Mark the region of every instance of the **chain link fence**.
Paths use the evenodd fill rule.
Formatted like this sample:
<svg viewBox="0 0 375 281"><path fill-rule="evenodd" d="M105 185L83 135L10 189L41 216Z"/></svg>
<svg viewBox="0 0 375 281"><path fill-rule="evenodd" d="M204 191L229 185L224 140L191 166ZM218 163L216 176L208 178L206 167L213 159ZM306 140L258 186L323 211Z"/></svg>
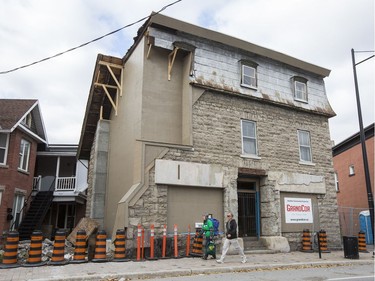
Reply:
<svg viewBox="0 0 375 281"><path fill-rule="evenodd" d="M360 230L360 213L363 211L369 210L364 208L343 207L339 207L338 209L339 213L340 226L341 230L341 235L344 236L357 236Z"/></svg>

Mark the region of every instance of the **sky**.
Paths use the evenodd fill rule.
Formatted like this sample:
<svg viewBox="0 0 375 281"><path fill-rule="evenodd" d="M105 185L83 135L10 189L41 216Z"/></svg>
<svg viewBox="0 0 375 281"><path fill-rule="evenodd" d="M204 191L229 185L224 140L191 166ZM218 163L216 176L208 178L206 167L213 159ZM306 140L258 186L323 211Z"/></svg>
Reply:
<svg viewBox="0 0 375 281"><path fill-rule="evenodd" d="M374 54L374 0L226 0L183 0L163 10L162 14L256 44L331 70L330 76L325 78L325 85L328 99L337 116L329 119L331 139L337 144L359 131L359 127L351 51L352 47L356 52L354 60L358 63ZM5 72L63 52L130 24L150 15L152 11L157 11L176 0L66 0L62 1L44 0L2 0L0 12L0 72ZM0 74L0 98L38 99L42 113L49 144L78 144L96 59L98 53L122 58L131 45L143 21L83 47L37 64L4 74ZM356 65L363 122L364 127L374 123L375 57Z"/></svg>

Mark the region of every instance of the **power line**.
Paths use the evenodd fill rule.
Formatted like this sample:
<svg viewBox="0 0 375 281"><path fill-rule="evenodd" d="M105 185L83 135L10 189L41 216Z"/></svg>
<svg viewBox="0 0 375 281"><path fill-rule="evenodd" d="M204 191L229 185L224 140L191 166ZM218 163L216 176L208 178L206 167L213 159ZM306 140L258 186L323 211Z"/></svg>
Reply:
<svg viewBox="0 0 375 281"><path fill-rule="evenodd" d="M113 31L89 41L67 50L56 54L31 63L14 68L9 70L3 71L0 72L0 74L7 74L16 71L20 69L26 68L31 66L57 57L67 53L83 47L100 40L108 36L118 32L124 29L134 25L145 20L154 16L160 13L169 7L174 5L183 0L178 0L176 1L171 3L163 7L158 11L154 13L153 12L150 16L146 16L136 21Z"/></svg>

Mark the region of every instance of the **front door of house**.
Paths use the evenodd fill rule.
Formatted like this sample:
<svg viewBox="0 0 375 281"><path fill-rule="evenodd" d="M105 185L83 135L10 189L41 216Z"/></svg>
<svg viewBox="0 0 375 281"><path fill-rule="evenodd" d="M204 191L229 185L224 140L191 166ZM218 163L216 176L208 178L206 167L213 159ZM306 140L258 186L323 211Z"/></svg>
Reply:
<svg viewBox="0 0 375 281"><path fill-rule="evenodd" d="M259 202L259 194L257 188L257 182L255 181L243 182L245 181L238 181L237 189L238 195L238 225L239 237L260 237L260 225Z"/></svg>

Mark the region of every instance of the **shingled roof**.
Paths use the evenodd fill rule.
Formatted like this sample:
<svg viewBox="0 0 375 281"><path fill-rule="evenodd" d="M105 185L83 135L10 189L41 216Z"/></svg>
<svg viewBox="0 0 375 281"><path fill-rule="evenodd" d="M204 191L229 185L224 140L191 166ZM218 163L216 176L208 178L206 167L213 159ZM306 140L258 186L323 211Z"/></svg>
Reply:
<svg viewBox="0 0 375 281"><path fill-rule="evenodd" d="M0 99L0 132L11 133L18 127L26 131L38 140L43 142L47 142L46 135L42 118L39 108L39 104L38 100L34 99ZM21 121L31 112L35 125L35 131L29 130L24 126L22 126Z"/></svg>

